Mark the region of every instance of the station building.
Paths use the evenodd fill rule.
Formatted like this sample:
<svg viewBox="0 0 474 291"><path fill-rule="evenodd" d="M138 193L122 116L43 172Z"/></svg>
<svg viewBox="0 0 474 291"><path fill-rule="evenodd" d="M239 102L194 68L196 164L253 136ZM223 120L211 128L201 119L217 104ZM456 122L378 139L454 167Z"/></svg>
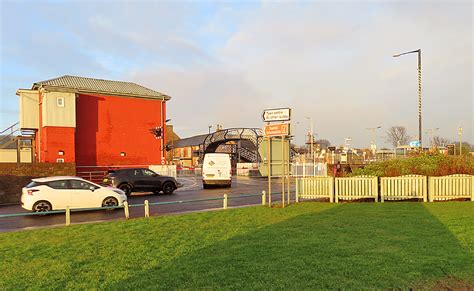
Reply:
<svg viewBox="0 0 474 291"><path fill-rule="evenodd" d="M127 166L144 166L166 164L165 148L166 140L166 102L170 100L169 96L134 83L65 75L54 79L34 83L30 89L18 89L20 114L19 127L22 132L30 132L31 136L34 162L54 163L59 162L74 162L77 168L85 168Z"/></svg>

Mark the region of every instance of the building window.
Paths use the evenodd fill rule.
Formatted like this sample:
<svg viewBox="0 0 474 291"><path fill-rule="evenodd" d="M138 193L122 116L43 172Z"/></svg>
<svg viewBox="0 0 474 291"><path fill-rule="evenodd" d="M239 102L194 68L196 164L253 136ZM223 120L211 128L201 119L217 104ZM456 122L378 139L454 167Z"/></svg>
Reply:
<svg viewBox="0 0 474 291"><path fill-rule="evenodd" d="M64 155L64 151L60 150L59 149L58 154L59 156L63 156Z"/></svg>
<svg viewBox="0 0 474 291"><path fill-rule="evenodd" d="M64 104L65 99L64 101L64 97L57 97L56 102L57 100L57 107L62 107L66 106Z"/></svg>
<svg viewBox="0 0 474 291"><path fill-rule="evenodd" d="M126 153L125 152L121 152L120 155L121 157L125 157L126 155Z"/></svg>
<svg viewBox="0 0 474 291"><path fill-rule="evenodd" d="M57 161L55 162L60 163L64 163L64 159L63 158L59 158L55 160Z"/></svg>

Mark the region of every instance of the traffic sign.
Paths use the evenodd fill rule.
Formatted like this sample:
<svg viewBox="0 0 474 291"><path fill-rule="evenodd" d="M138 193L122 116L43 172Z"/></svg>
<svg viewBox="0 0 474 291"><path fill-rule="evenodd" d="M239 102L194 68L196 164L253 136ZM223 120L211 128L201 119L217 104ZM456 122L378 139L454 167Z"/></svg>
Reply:
<svg viewBox="0 0 474 291"><path fill-rule="evenodd" d="M277 109L270 109L264 110L262 114L262 118L264 122L288 121L291 119L291 109L289 108L281 108Z"/></svg>
<svg viewBox="0 0 474 291"><path fill-rule="evenodd" d="M410 147L419 147L421 146L421 142L418 140L414 140L416 141L411 141L409 144Z"/></svg>
<svg viewBox="0 0 474 291"><path fill-rule="evenodd" d="M289 124L283 123L279 123L281 124L273 124L265 125L263 129L265 138L266 137L281 136L285 136L289 134Z"/></svg>

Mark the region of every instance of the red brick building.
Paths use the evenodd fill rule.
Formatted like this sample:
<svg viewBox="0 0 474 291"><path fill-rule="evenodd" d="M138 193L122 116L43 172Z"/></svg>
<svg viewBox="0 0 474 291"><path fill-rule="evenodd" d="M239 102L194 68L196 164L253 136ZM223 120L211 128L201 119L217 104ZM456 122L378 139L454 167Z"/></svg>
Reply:
<svg viewBox="0 0 474 291"><path fill-rule="evenodd" d="M24 130L34 130L35 162L75 162L78 167L146 166L166 163L166 157L164 149L166 142L166 103L171 97L161 93L134 83L70 76L64 76L53 79L34 83L30 90L20 89L16 92L20 99L20 128Z"/></svg>

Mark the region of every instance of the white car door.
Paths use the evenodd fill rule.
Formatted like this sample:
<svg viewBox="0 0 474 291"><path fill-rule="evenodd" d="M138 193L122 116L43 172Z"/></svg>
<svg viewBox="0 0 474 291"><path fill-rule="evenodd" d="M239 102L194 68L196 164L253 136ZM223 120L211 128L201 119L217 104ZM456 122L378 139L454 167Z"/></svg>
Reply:
<svg viewBox="0 0 474 291"><path fill-rule="evenodd" d="M47 183L47 187L44 188L45 193L42 193L43 199L48 201L52 204L53 210L60 209L65 209L71 202L72 192L69 188L68 180L58 180L52 181Z"/></svg>
<svg viewBox="0 0 474 291"><path fill-rule="evenodd" d="M70 180L72 196L72 200L73 208L85 208L100 207L100 194L98 190L98 187L92 184L82 180Z"/></svg>

